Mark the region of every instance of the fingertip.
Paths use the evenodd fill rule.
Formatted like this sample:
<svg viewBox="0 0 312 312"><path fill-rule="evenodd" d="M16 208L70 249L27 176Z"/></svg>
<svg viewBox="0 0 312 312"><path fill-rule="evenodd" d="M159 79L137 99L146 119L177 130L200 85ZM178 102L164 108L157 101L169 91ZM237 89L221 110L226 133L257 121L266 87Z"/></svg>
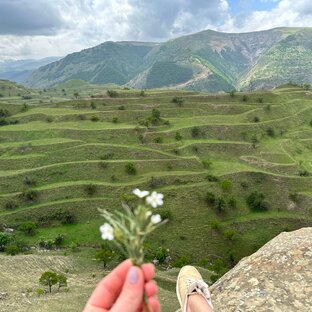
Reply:
<svg viewBox="0 0 312 312"><path fill-rule="evenodd" d="M152 309L153 312L159 312L160 310L160 304L156 296L152 297L148 299L149 305Z"/></svg>
<svg viewBox="0 0 312 312"><path fill-rule="evenodd" d="M155 266L153 264L149 263L145 264L144 263L141 267L142 270L144 274L145 280L145 281L149 282L148 281L152 280L155 274Z"/></svg>
<svg viewBox="0 0 312 312"><path fill-rule="evenodd" d="M148 297L152 297L156 295L157 293L157 285L155 281L153 280L149 281L149 282L145 284L145 292Z"/></svg>

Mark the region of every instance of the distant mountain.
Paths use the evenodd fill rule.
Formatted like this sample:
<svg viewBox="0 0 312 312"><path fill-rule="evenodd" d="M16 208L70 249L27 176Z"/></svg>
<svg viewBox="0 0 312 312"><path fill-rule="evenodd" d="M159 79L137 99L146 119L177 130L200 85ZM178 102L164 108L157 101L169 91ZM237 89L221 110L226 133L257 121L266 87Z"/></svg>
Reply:
<svg viewBox="0 0 312 312"><path fill-rule="evenodd" d="M298 83L312 83L312 28L277 28L271 30L237 34L223 33L209 30L168 41L163 43L123 42L106 42L95 47L71 54L56 62L42 67L34 72L26 81L26 85L33 87L48 87L72 79L80 79L93 83L114 83L135 88L166 88L170 87L181 88L199 91L210 91L214 92L227 91L234 89L248 89L269 88L289 82Z"/></svg>
<svg viewBox="0 0 312 312"><path fill-rule="evenodd" d="M26 60L9 60L0 62L0 79L5 79L17 82L22 83L36 70L40 67L61 59L61 57L50 57L37 60L30 59Z"/></svg>

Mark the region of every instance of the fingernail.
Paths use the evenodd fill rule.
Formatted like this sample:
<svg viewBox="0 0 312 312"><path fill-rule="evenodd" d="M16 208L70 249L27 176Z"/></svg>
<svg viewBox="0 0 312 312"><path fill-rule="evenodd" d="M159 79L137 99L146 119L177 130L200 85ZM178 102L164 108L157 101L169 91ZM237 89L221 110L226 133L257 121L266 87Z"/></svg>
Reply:
<svg viewBox="0 0 312 312"><path fill-rule="evenodd" d="M139 276L137 268L133 267L131 267L128 273L128 282L133 285L137 283Z"/></svg>

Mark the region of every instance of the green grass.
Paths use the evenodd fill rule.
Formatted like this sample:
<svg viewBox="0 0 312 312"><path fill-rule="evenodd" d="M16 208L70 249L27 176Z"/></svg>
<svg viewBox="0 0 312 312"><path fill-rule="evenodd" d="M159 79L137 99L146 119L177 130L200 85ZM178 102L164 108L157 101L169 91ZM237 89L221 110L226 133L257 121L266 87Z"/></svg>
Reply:
<svg viewBox="0 0 312 312"><path fill-rule="evenodd" d="M165 196L165 206L157 211L165 210L170 216L169 222L149 238L147 244L155 251L158 247L169 248L173 260L186 256L192 264L208 262L212 263L218 258L222 258L227 269L242 258L249 255L280 232L312 225L312 216L309 210L312 206L312 150L310 121L312 117L311 100L300 88L282 88L271 91L246 93L248 100L242 101L243 93L236 93L234 97L226 94L209 94L170 90L147 90L143 98L139 90L118 90L118 98L108 98L105 88L114 86L88 85L77 80L45 91L23 89L26 94L31 93L32 99L26 101L29 106L27 111L22 112L24 101L17 94L0 98L0 108L7 109L10 113L8 120L18 120L19 123L0 127L0 222L15 229L16 239L36 247L41 238L53 239L59 234L66 235L63 247L66 251L72 243L80 245L81 253L69 256L70 263L78 263L77 270L82 272L82 276L91 276L93 268L99 270L100 264L94 263L94 248L101 243L98 228L103 221L99 216L98 208L120 209L121 202L135 187L162 192ZM162 273L156 278L161 287L160 299L166 306L165 311L171 311L178 307L173 291L177 270ZM251 213L246 203L247 195L256 190L263 193L269 205L269 212ZM162 118L170 123L145 126L139 123L150 116L153 108L160 110ZM31 219L38 223L37 233L33 237L26 236L17 229L20 224ZM217 204L206 204L206 192L214 192L216 199L221 198L226 202L225 211L219 212ZM64 225L53 215L61 210L75 215L75 224ZM133 163L137 170L136 175L128 175L125 169L128 162ZM83 297L70 301L73 311L82 305ZM47 311L48 306L61 309L49 299L40 311ZM231 180L231 187L228 191L221 188L222 180ZM96 186L96 194L88 195L85 188L91 184ZM179 107L171 101L176 96L184 98L183 105ZM37 198L30 200L23 195L30 191L37 191ZM236 232L230 241L223 233L229 229ZM82 286L85 297L92 288ZM93 122L89 120L92 115L99 117L99 121ZM37 308L41 300L37 299L31 302ZM298 176L304 169L310 176ZM268 128L273 128L274 136L268 135ZM235 199L236 207L229 205L229 201ZM73 92L79 92L79 97L75 100ZM90 108L91 101L97 105L95 109ZM112 123L113 117L118 117L118 123ZM76 286L73 298L80 292ZM81 120L79 115L85 115L88 120ZM176 140L176 132L179 132L181 140ZM299 194L298 200L294 200L294 192ZM217 229L211 225L217 220ZM79 280L76 274L73 278L75 282ZM255 116L259 117L259 122L254 121ZM198 126L199 132L191 130ZM206 272L208 280L212 273ZM34 182L27 185L28 180Z"/></svg>

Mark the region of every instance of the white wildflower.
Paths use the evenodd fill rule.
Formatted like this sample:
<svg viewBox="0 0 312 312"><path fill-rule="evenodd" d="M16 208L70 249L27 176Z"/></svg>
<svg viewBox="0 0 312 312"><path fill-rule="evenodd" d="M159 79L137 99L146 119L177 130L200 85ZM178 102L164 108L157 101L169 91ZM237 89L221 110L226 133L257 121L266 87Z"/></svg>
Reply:
<svg viewBox="0 0 312 312"><path fill-rule="evenodd" d="M143 198L147 196L148 194L149 196L149 192L147 191L141 191L141 190L137 188L133 190L133 194L134 194L140 198Z"/></svg>
<svg viewBox="0 0 312 312"><path fill-rule="evenodd" d="M154 215L152 215L151 220L151 221L153 224L157 224L161 222L161 216L158 214Z"/></svg>
<svg viewBox="0 0 312 312"><path fill-rule="evenodd" d="M146 197L146 202L154 208L158 207L159 206L163 205L163 194L159 193L155 192L152 192L150 196Z"/></svg>
<svg viewBox="0 0 312 312"><path fill-rule="evenodd" d="M107 240L112 241L114 238L114 230L112 226L110 224L107 223L103 224L100 228L100 230L102 234L101 236L103 240Z"/></svg>

